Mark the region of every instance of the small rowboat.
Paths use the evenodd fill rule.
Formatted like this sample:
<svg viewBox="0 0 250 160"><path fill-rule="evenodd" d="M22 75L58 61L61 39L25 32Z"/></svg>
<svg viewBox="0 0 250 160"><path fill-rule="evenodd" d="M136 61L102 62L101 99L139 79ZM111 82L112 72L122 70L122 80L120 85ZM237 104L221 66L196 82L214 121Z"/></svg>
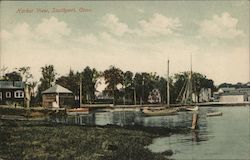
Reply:
<svg viewBox="0 0 250 160"><path fill-rule="evenodd" d="M210 116L222 116L222 112L210 112L212 113L207 113L208 118Z"/></svg>
<svg viewBox="0 0 250 160"><path fill-rule="evenodd" d="M171 108L171 109L169 108L157 107L159 108L144 108L142 111L143 114L144 112L144 115L149 116L162 116L169 115L173 114L177 112L177 108L173 108L175 109Z"/></svg>
<svg viewBox="0 0 250 160"><path fill-rule="evenodd" d="M89 112L89 108L74 108L72 109L67 109L66 111L68 116L69 115L73 115L88 114Z"/></svg>
<svg viewBox="0 0 250 160"><path fill-rule="evenodd" d="M198 111L199 109L199 107L197 106L193 106L195 107L186 107L185 109L188 111Z"/></svg>

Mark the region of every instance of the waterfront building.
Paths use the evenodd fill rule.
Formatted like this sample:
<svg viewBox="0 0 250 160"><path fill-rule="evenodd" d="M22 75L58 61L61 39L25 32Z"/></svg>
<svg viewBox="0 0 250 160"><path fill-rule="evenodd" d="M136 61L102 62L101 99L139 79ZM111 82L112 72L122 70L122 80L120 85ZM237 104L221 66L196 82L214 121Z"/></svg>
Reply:
<svg viewBox="0 0 250 160"><path fill-rule="evenodd" d="M15 105L19 105L23 106L25 98L25 93L24 91L25 87L24 82L20 81L0 81L0 104Z"/></svg>
<svg viewBox="0 0 250 160"><path fill-rule="evenodd" d="M73 106L75 102L73 92L61 86L56 84L50 88L42 92L42 94L43 104L42 102L43 107L56 108L67 108Z"/></svg>
<svg viewBox="0 0 250 160"><path fill-rule="evenodd" d="M209 102L211 99L211 88L202 88L199 95L199 102Z"/></svg>
<svg viewBox="0 0 250 160"><path fill-rule="evenodd" d="M161 95L159 90L157 89L153 89L149 94L148 98L148 102L151 103L161 103Z"/></svg>
<svg viewBox="0 0 250 160"><path fill-rule="evenodd" d="M214 98L218 100L220 102L241 102L250 101L250 87L249 89L248 85L241 85L244 87L237 87L239 88L232 87L220 88L217 93L216 91L214 94Z"/></svg>

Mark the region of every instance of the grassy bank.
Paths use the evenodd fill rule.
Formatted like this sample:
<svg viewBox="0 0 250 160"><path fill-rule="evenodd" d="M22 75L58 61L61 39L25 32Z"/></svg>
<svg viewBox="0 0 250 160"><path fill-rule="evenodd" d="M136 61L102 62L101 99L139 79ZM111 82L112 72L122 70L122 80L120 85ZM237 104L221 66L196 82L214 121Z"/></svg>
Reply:
<svg viewBox="0 0 250 160"><path fill-rule="evenodd" d="M24 121L10 121L2 120L0 123L0 158L5 159L73 159L96 160L125 160L129 159L134 160L154 160L152 159L161 160L168 159L167 155L172 155L171 151L163 153L153 153L144 146L146 146L152 143L153 138L163 135L167 135L171 132L175 132L175 130L171 131L165 129L159 130L159 133L155 131L155 129L132 127L126 127L124 128L115 126L97 127L77 126L57 124L39 123Z"/></svg>

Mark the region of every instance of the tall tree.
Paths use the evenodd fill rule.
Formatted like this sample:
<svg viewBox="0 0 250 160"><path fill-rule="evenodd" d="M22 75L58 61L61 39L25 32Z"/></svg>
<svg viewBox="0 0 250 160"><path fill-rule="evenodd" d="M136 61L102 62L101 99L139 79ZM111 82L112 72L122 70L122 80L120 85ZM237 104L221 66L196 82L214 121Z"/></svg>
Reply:
<svg viewBox="0 0 250 160"><path fill-rule="evenodd" d="M156 73L148 73L145 72L141 73L136 73L134 78L134 82L137 98L138 99L140 99L141 103L145 103L147 102L150 91L157 87L157 83L159 80L159 76L156 75Z"/></svg>
<svg viewBox="0 0 250 160"><path fill-rule="evenodd" d="M103 72L103 76L105 80L106 85L107 83L107 88L106 86L105 90L111 91L111 92L113 96L113 104L115 105L117 97L115 92L117 91L117 85L119 84L123 84L123 71L118 68L117 68L113 66L109 66L111 67Z"/></svg>
<svg viewBox="0 0 250 160"><path fill-rule="evenodd" d="M211 79L207 79L206 76L199 73L194 72L192 75L192 84L193 88L192 92L195 93L195 94L198 98L199 99L200 92L202 88L211 88L213 91L215 88L213 81ZM179 99L177 98L182 95L179 94L183 91L184 88L184 84L187 83L190 72L184 72L176 74L175 73L174 80L175 78L174 89L174 98L177 99Z"/></svg>
<svg viewBox="0 0 250 160"><path fill-rule="evenodd" d="M124 85L123 83L124 87L124 92L125 92L124 94L125 98L131 100L129 101L133 102L134 95L132 94L134 94L134 90L133 77L133 73L130 71L126 71L124 74Z"/></svg>
<svg viewBox="0 0 250 160"><path fill-rule="evenodd" d="M31 97L35 94L32 94L37 83L35 82L31 82L31 79L33 79L33 75L30 72L30 67L28 66L26 67L20 67L18 70L20 73L22 77L22 79L25 85L25 97L26 107L29 107L30 106L30 102L33 97Z"/></svg>
<svg viewBox="0 0 250 160"><path fill-rule="evenodd" d="M44 90L45 90L52 86L52 84L55 80L56 73L53 65L46 65L43 67L41 67L42 71L42 78L40 79L41 83L41 89Z"/></svg>
<svg viewBox="0 0 250 160"><path fill-rule="evenodd" d="M85 102L90 103L94 102L95 98L95 93L96 89L95 87L98 79L100 75L100 74L95 68L91 69L88 65L83 71L82 74L82 78L83 94L85 98L86 96L85 101Z"/></svg>
<svg viewBox="0 0 250 160"><path fill-rule="evenodd" d="M55 76L57 75L56 73L53 65L46 65L43 67L41 67L42 73L42 77L40 79L40 85L38 87L38 91L37 100L40 101L42 100L41 94L42 92L43 91L51 87L53 82L55 81Z"/></svg>

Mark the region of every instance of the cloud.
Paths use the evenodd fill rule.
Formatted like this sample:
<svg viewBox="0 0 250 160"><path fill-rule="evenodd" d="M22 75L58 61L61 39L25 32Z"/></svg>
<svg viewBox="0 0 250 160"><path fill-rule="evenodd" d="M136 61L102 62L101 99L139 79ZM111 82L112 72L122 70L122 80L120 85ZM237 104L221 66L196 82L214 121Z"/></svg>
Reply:
<svg viewBox="0 0 250 160"><path fill-rule="evenodd" d="M139 21L139 24L143 32L141 33L148 36L165 35L173 34L176 31L181 27L181 24L178 18L169 18L162 15L158 13L156 13L147 21L148 20L143 20Z"/></svg>
<svg viewBox="0 0 250 160"><path fill-rule="evenodd" d="M111 33L117 36L121 36L126 33L131 31L129 30L131 29L129 29L127 24L120 22L119 18L116 15L112 14L106 14L102 19L102 25L108 29L110 33Z"/></svg>
<svg viewBox="0 0 250 160"><path fill-rule="evenodd" d="M7 40L8 39L13 39L17 40L22 43L27 43L27 41L44 41L44 40L48 42L59 42L64 38L62 37L70 35L71 31L70 27L69 29L66 22L60 21L55 17L54 18L53 16L48 19L43 19L42 22L37 25L33 27L26 23L18 23L11 31L9 30L2 30L1 33L1 39Z"/></svg>
<svg viewBox="0 0 250 160"><path fill-rule="evenodd" d="M64 36L66 36L70 34L72 29L68 28L67 23L63 22L64 21L59 21L57 18L52 16L48 19L43 19L41 23L36 27L35 31L42 39L54 41L56 42L61 40L60 39Z"/></svg>
<svg viewBox="0 0 250 160"><path fill-rule="evenodd" d="M71 30L66 23L54 17L54 18L43 19L38 25L30 25L26 23L17 24L13 29L6 29L1 31L1 56L4 65L10 69L30 65L33 73L38 81L42 71L39 69L46 64L53 64L60 75L67 74L70 68L74 70L80 71L87 65L96 68L101 71L107 69L110 65L114 65L124 70L130 70L134 72L156 72L161 75L166 75L166 63L168 56L170 59L170 72L172 75L179 72L189 70L190 66L190 54L193 53L193 64L194 71L198 71L215 80L217 84L226 81L243 81L247 80L248 64L248 46L237 49L237 45L232 45L225 47L218 45L209 48L205 48L186 39L181 37L172 38L168 40L161 39L160 41L149 41L150 37L141 37L135 34L127 37L121 38L111 33L100 30L96 32L85 34L71 34ZM140 34L151 36L162 35L162 32L151 30L147 32L142 30ZM59 39L60 43L54 44L43 40L50 38L55 39ZM43 32L37 29L43 25L49 34L49 36L40 34ZM151 19L158 16L154 16L144 23L153 24L157 22ZM51 22L56 23L57 28L52 26ZM30 37L24 41L21 36ZM172 32L167 34L174 34L175 28ZM132 32L136 30L127 29ZM166 24L162 26L168 26Z"/></svg>
<svg viewBox="0 0 250 160"><path fill-rule="evenodd" d="M210 19L203 20L203 21L199 23L200 28L199 29L199 36L202 37L224 38L227 38L232 39L243 35L243 31L237 29L238 19L232 17L229 13L225 12L220 15L222 16L215 15Z"/></svg>
<svg viewBox="0 0 250 160"><path fill-rule="evenodd" d="M18 38L30 38L34 35L31 34L33 34L31 29L30 25L29 25L26 23L20 23L22 24L17 24L15 28L13 30L13 35L17 36L15 37Z"/></svg>
<svg viewBox="0 0 250 160"><path fill-rule="evenodd" d="M127 24L125 23L120 22L119 18L116 15L112 14L107 14L102 18L102 22L101 24L108 29L108 32L114 35L118 36L122 36L126 34L127 33L136 35L141 36L149 36L147 37L153 36L157 36L175 34L177 30L179 30L181 26L181 24L178 18L171 18L165 17L165 16L158 13L156 13L148 20L141 20L137 23L140 25L136 28L132 28L134 29L129 28ZM143 13L144 11L140 9L137 11Z"/></svg>

